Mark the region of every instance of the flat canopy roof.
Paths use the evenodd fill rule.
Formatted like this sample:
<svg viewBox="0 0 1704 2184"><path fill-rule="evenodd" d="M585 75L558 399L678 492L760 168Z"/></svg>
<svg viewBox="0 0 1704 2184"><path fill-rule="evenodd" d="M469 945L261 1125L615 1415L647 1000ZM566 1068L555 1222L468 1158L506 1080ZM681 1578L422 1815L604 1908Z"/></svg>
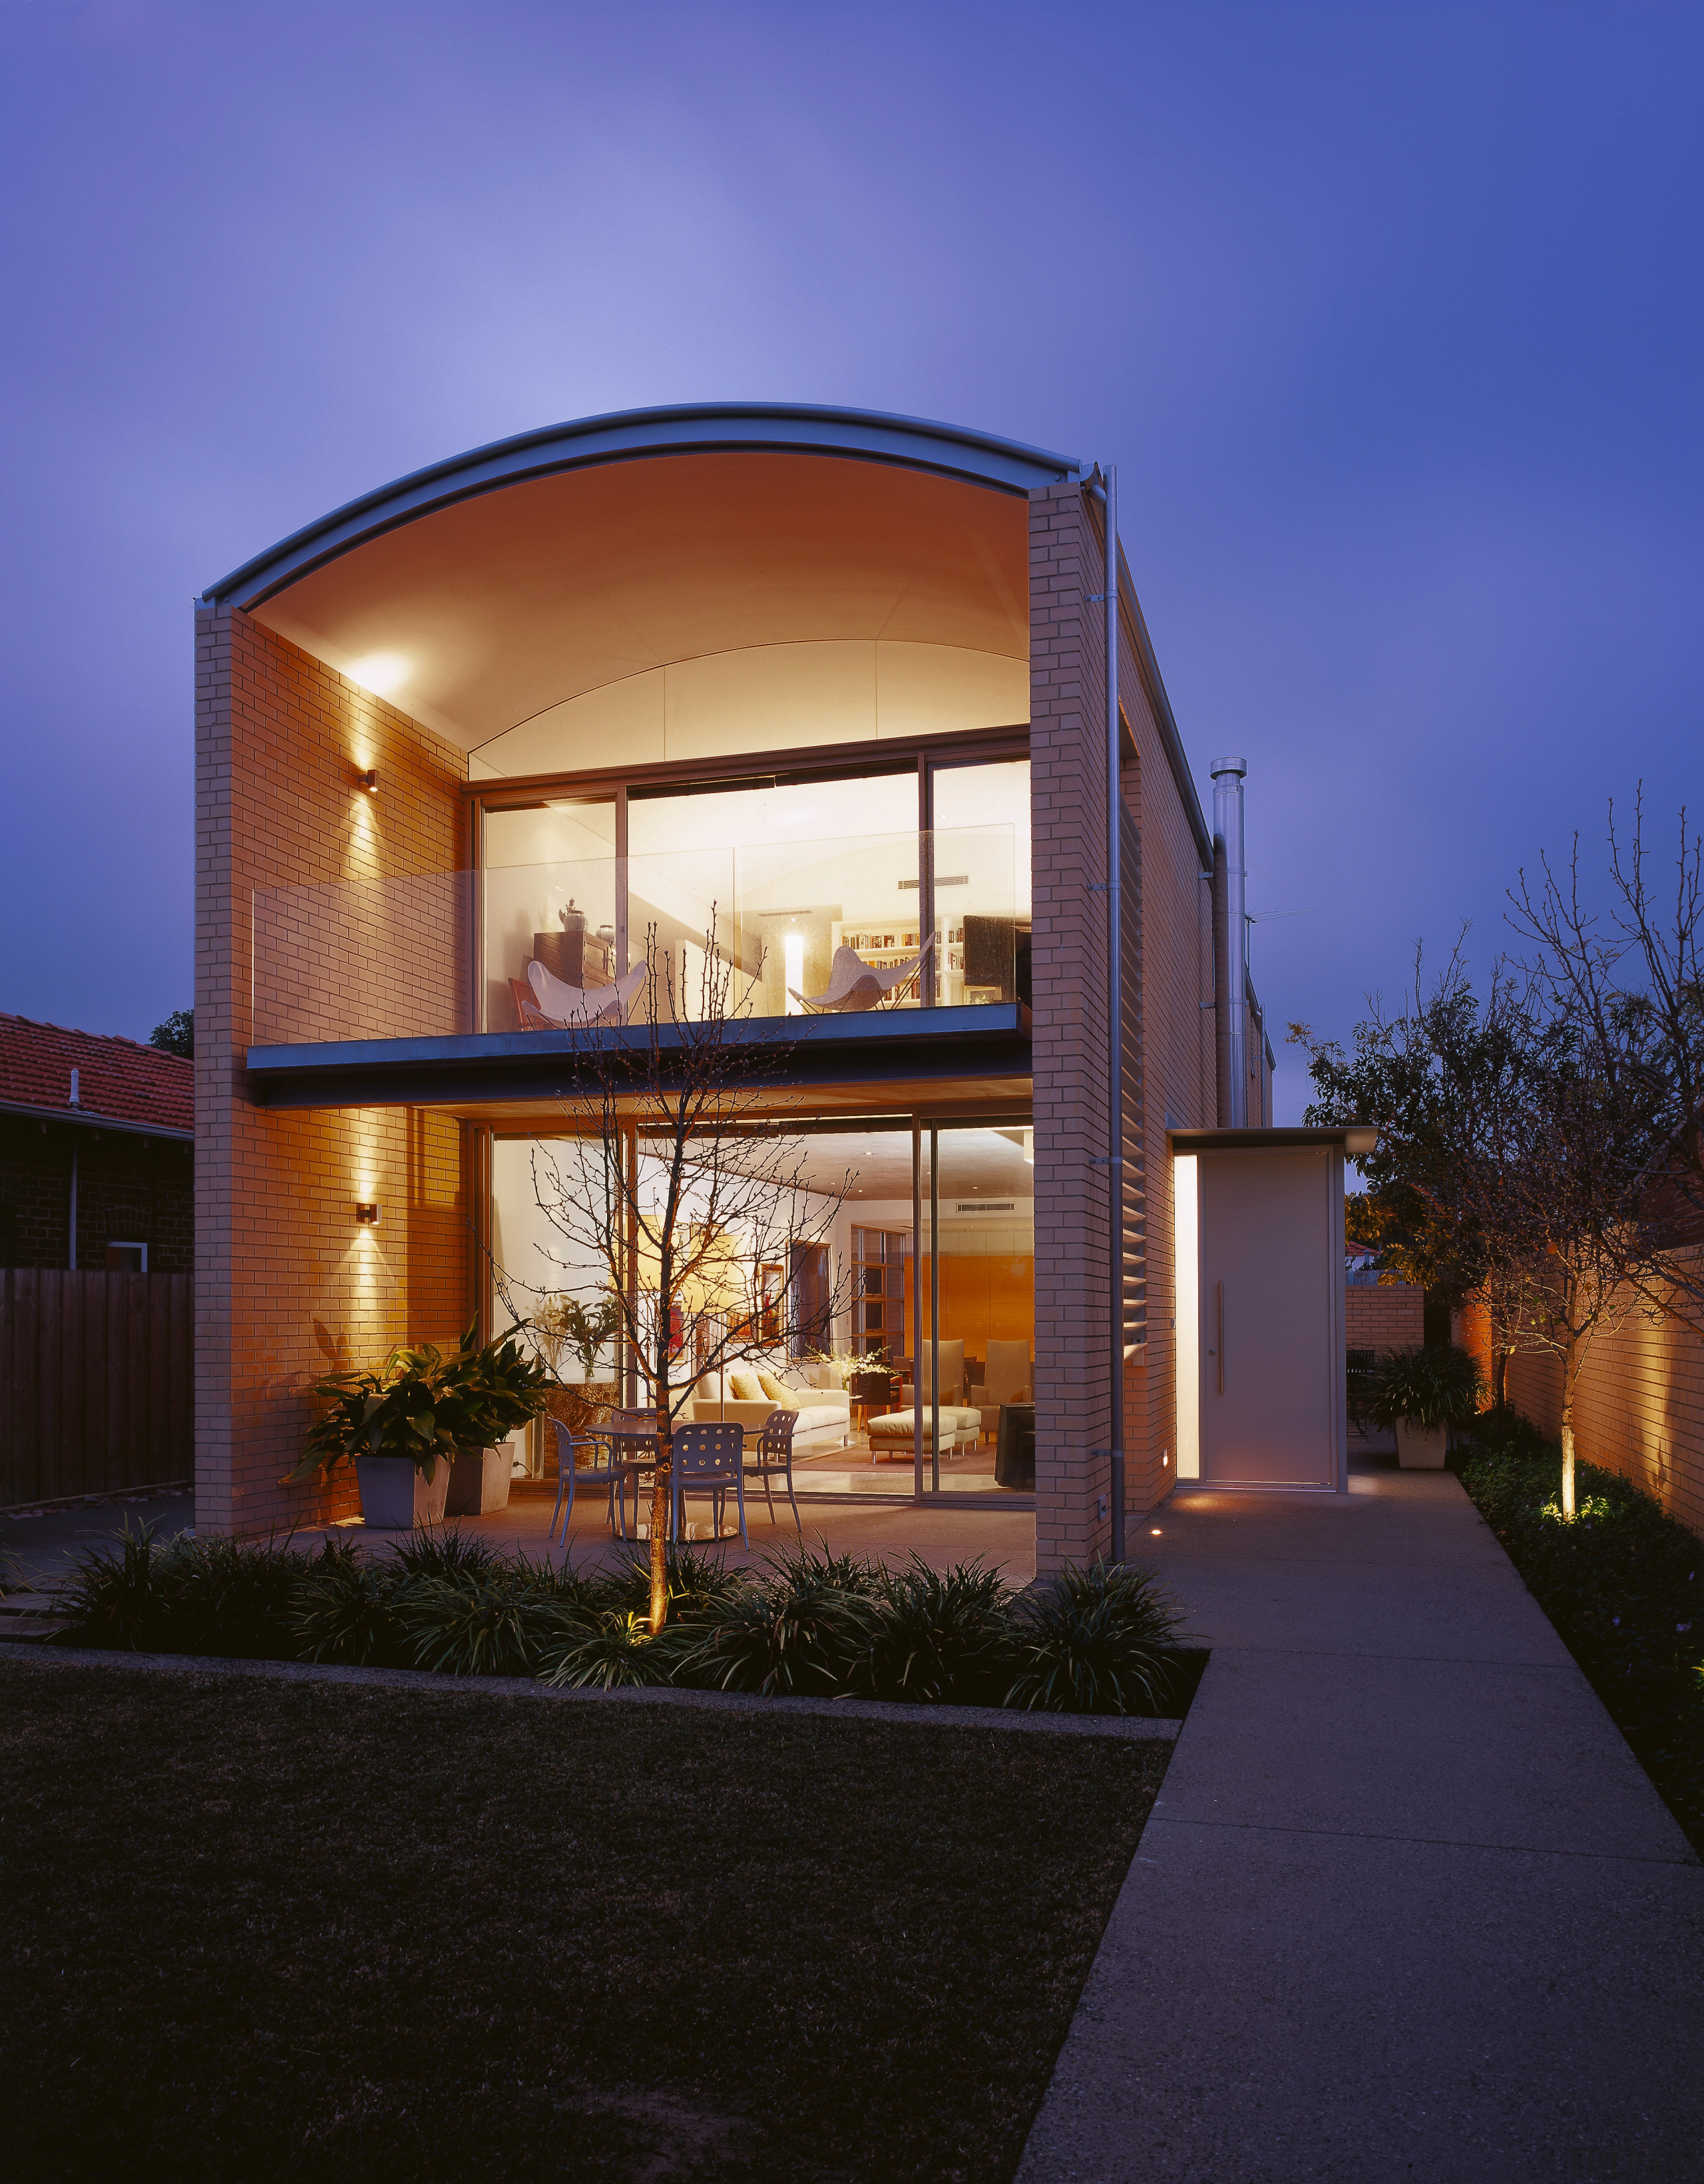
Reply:
<svg viewBox="0 0 1704 2184"><path fill-rule="evenodd" d="M1332 1128L1280 1127L1230 1128L1172 1128L1167 1134L1173 1152L1192 1153L1221 1150L1254 1150L1339 1147L1351 1158L1363 1157L1376 1149L1377 1126L1356 1124Z"/></svg>

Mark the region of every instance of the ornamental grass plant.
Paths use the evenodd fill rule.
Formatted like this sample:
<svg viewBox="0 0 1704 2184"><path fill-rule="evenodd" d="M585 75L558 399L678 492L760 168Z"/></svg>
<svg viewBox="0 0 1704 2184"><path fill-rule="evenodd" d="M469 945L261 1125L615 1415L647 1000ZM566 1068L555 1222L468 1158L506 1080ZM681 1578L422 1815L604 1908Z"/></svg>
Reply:
<svg viewBox="0 0 1704 2184"><path fill-rule="evenodd" d="M503 1552L454 1526L410 1535L388 1554L373 1556L345 1535L310 1552L284 1540L159 1540L150 1529L126 1530L81 1558L65 1591L56 1641L88 1646L425 1670L451 1677L535 1677L567 1688L663 1685L775 1696L854 1696L906 1702L1096 1713L1161 1713L1193 1689L1176 1613L1146 1573L1096 1563L1019 1594L980 1559L938 1571L916 1554L898 1568L802 1545L751 1568L729 1568L721 1552L681 1543L667 1559L671 1614L662 1635L652 1636L647 1613L651 1572L642 1550L591 1573Z"/></svg>
<svg viewBox="0 0 1704 2184"><path fill-rule="evenodd" d="M1100 1561L1085 1567L1071 1565L1026 1596L1020 1605L1022 1654L1003 1703L1025 1709L1067 1713L1163 1714L1182 1691L1189 1641L1181 1630L1181 1613L1151 1573Z"/></svg>

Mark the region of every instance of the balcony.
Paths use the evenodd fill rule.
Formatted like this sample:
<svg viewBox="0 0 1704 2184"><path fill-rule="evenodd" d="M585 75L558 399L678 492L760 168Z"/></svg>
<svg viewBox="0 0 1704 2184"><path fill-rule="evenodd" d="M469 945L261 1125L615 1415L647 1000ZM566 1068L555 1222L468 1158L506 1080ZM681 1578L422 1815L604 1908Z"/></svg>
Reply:
<svg viewBox="0 0 1704 2184"><path fill-rule="evenodd" d="M372 882L256 891L253 905L254 1042L248 1058L263 1100L316 1105L335 1078L340 1105L383 1082L392 1099L525 1097L595 1041L612 1045L647 1039L652 1016L665 1028L701 1013L710 951L728 976L730 1009L790 1077L913 1074L925 1050L934 1067L962 1065L972 1050L1027 1039L1029 901L1018 897L1014 829L999 827L840 838L432 873Z"/></svg>

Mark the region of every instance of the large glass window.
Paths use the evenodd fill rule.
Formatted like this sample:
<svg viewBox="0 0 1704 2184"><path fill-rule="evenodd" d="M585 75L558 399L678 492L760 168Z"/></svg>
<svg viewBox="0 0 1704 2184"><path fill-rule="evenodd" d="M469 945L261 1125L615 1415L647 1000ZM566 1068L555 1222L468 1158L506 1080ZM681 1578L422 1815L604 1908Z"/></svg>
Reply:
<svg viewBox="0 0 1704 2184"><path fill-rule="evenodd" d="M914 766L897 773L630 794L629 807L630 928L636 951L647 926L655 926L660 945L678 950L690 992L704 934L714 919L718 947L752 982L744 998L757 1015L802 1014L835 998L835 952L847 945L889 974L917 962L921 952L917 777Z"/></svg>
<svg viewBox="0 0 1704 2184"><path fill-rule="evenodd" d="M562 799L517 808L489 810L484 815L481 906L484 966L484 1025L489 1032L533 1028L540 1019L540 996L531 983L528 966L535 961L565 988L578 992L612 983L620 971L616 800L612 796L595 800Z"/></svg>
<svg viewBox="0 0 1704 2184"><path fill-rule="evenodd" d="M933 827L932 882L940 968L936 1000L941 1006L1029 1000L1028 946L1031 921L1030 766L1027 759L933 766L930 777Z"/></svg>
<svg viewBox="0 0 1704 2184"><path fill-rule="evenodd" d="M483 821L481 897L483 1028L501 1032L638 1014L644 997L624 987L618 1001L593 1003L589 995L637 972L653 945L662 965L663 1012L699 1015L706 935L713 930L717 956L736 972L734 1000L762 1017L1026 1000L1031 871L1028 760L984 762L932 761L924 784L914 760L846 775L650 786L488 809Z"/></svg>

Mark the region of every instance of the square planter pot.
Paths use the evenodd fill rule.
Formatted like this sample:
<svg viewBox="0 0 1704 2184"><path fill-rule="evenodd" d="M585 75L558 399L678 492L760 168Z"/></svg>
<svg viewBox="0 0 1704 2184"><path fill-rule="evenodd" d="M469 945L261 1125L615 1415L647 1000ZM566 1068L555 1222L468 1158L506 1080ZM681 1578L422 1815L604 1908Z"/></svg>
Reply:
<svg viewBox="0 0 1704 2184"><path fill-rule="evenodd" d="M450 1516L478 1515L504 1509L509 1503L511 1475L510 1452L506 1446L500 1449L489 1449L457 1455L451 1466L445 1513Z"/></svg>
<svg viewBox="0 0 1704 2184"><path fill-rule="evenodd" d="M1428 1429L1400 1420L1395 1424L1394 1433L1400 1468L1444 1468L1446 1462L1449 1437L1448 1428L1442 1427Z"/></svg>
<svg viewBox="0 0 1704 2184"><path fill-rule="evenodd" d="M356 1473L365 1524L371 1529L407 1529L439 1523L443 1518L451 1471L450 1464L440 1458L436 1463L434 1478L428 1482L410 1457L356 1457Z"/></svg>

